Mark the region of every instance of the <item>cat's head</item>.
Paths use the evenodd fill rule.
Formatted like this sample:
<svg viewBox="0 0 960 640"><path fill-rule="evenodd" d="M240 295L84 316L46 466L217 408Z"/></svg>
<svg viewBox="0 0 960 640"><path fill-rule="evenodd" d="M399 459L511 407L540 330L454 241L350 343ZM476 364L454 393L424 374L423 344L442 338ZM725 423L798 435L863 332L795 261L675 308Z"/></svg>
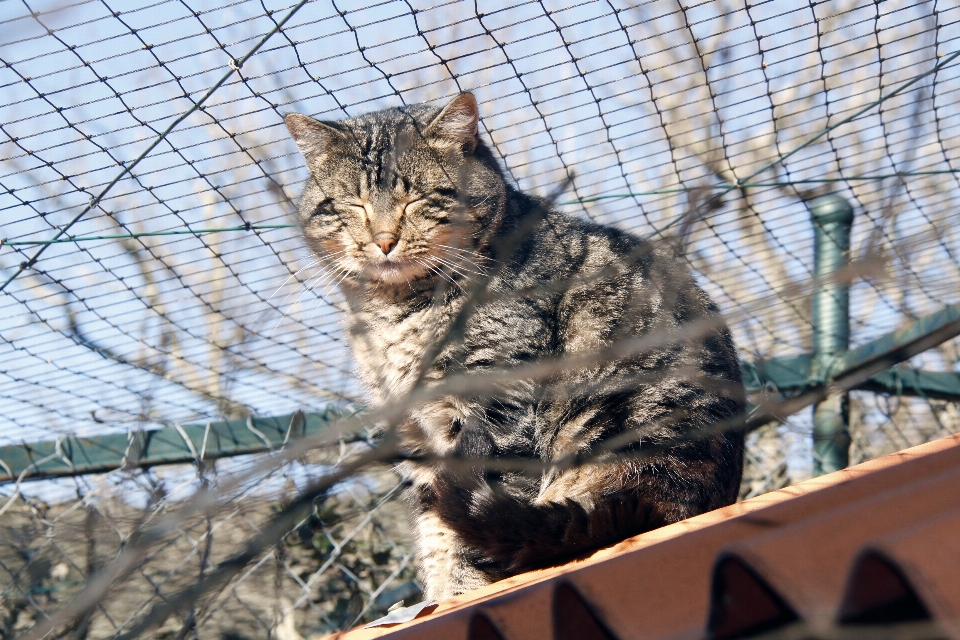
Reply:
<svg viewBox="0 0 960 640"><path fill-rule="evenodd" d="M284 119L311 172L299 209L300 224L309 247L333 269L381 283L403 283L414 279L442 277L455 271L468 278L482 269L480 252L502 215L507 189L495 159L478 138L478 105L472 94L462 93L442 109L420 105L389 109L335 122L321 122L300 114L290 114Z"/></svg>

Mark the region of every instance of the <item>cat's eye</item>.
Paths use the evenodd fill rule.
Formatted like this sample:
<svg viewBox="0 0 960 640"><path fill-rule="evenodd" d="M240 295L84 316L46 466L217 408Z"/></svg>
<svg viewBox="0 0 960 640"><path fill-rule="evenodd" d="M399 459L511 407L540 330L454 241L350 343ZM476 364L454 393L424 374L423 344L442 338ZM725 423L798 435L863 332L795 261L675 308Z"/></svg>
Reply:
<svg viewBox="0 0 960 640"><path fill-rule="evenodd" d="M343 208L357 215L365 217L367 212L365 207L362 204L354 202L340 202L339 205Z"/></svg>
<svg viewBox="0 0 960 640"><path fill-rule="evenodd" d="M423 198L419 198L410 202L405 205L403 210L404 214L408 214L412 213L414 209L415 209L422 204L424 200Z"/></svg>
<svg viewBox="0 0 960 640"><path fill-rule="evenodd" d="M313 220L328 215L332 212L332 205L334 201L328 198L319 202L310 214L310 219Z"/></svg>

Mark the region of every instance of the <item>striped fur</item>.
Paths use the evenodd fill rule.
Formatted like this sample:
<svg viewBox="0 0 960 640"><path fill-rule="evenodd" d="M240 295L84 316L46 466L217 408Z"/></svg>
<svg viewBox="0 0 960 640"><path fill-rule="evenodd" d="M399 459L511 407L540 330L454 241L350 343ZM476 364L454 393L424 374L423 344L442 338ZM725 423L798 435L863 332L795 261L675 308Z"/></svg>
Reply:
<svg viewBox="0 0 960 640"><path fill-rule="evenodd" d="M506 370L494 393L452 395L414 409L400 431L408 453L491 459L510 457L541 465L526 472L404 462L418 544L420 575L430 599L445 598L528 569L554 563L650 529L734 502L742 473L743 435L737 431L671 443L740 413L745 408L736 351L717 309L668 247L647 244L629 233L568 216L509 186L492 154L477 137L477 106L472 94L461 94L442 110L420 105L382 111L334 123L322 123L294 113L286 121L312 172L299 207L303 237L346 294L351 347L374 404L407 394L415 384L428 346L447 333L475 284L489 276L488 294L427 369L423 384L434 385L448 376ZM582 358L532 379L509 375L509 369L565 358ZM600 464L549 469L549 463L573 455L597 456ZM642 458L634 454L646 443L670 444L665 453Z"/></svg>

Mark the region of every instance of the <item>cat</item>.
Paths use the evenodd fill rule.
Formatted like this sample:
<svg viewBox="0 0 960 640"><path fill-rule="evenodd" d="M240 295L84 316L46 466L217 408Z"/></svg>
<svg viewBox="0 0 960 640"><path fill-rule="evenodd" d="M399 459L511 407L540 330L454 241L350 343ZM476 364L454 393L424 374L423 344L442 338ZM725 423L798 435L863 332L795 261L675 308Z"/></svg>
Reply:
<svg viewBox="0 0 960 640"><path fill-rule="evenodd" d="M305 243L338 281L347 305L346 321L351 349L374 406L405 396L418 384L435 387L454 375L504 373L493 393L450 394L413 409L398 430L403 452L414 459L399 465L407 480L418 558L418 575L428 599L441 600L533 568L554 564L645 531L735 502L743 468L744 434L736 429L689 437L742 413L745 405L736 349L717 309L667 243L650 243L619 229L558 212L548 202L511 187L490 148L478 137L479 105L471 93L462 93L441 109L420 104L388 109L334 122L321 122L300 114L288 114L284 120L310 171L299 205L299 220ZM553 368L529 378L510 376L509 369L552 362ZM577 455L597 458L597 465L549 466ZM530 461L531 468L496 469L496 459ZM473 466L442 465L441 455L474 461ZM650 456L635 455L653 443L663 447ZM484 281L486 296L475 297Z"/></svg>

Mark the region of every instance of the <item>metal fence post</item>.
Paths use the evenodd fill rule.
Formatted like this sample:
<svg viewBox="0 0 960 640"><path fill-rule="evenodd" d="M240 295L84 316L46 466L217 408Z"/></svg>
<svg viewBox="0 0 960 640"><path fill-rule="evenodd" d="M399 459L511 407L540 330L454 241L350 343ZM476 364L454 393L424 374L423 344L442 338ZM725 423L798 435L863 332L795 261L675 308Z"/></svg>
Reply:
<svg viewBox="0 0 960 640"><path fill-rule="evenodd" d="M818 197L809 204L815 233L814 240L814 274L817 282L812 301L813 349L812 377L819 381L825 380L832 365L849 348L849 287L847 282L838 282L836 273L847 264L850 245L850 235L854 214L851 205L842 197L833 194ZM837 393L830 396L813 407L813 476L819 476L848 466L850 442L848 393Z"/></svg>

